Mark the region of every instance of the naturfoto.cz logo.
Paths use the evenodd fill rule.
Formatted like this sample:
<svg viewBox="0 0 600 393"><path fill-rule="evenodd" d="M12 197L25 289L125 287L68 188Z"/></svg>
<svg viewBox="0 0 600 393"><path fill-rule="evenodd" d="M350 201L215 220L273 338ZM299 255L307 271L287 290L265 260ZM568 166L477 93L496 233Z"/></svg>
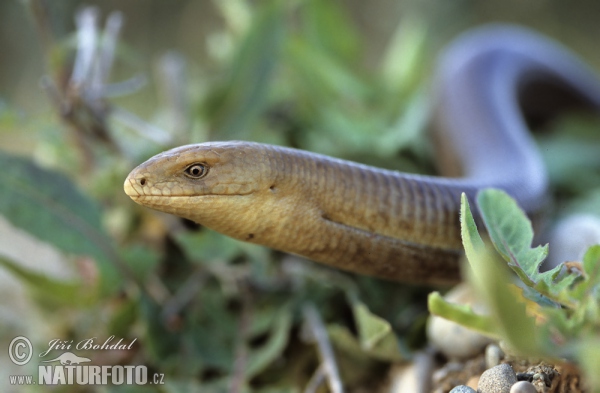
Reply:
<svg viewBox="0 0 600 393"><path fill-rule="evenodd" d="M89 358L79 356L70 350L74 348L84 350L130 350L135 339L128 344L122 339L115 341L115 337L111 336L102 343L98 343L96 338L86 339L75 344L71 341L59 340L50 340L48 349L39 354L40 359L44 357L52 350L68 350L53 358L46 360L41 360L38 369L37 379L32 375L9 375L9 381L11 385L69 385L73 384L84 385L128 385L163 384L163 374L154 374L149 377L147 367L143 365L138 366L128 365L124 366L120 365L99 365L85 364L93 361ZM11 361L18 366L22 366L28 363L33 358L33 346L28 338L20 336L13 339L9 345L8 352ZM41 363L54 363L47 365Z"/></svg>

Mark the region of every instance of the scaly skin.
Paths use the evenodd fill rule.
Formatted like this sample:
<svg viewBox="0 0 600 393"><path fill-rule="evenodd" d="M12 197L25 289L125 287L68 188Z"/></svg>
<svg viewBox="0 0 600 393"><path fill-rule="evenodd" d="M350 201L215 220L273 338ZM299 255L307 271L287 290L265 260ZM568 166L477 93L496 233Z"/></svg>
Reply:
<svg viewBox="0 0 600 393"><path fill-rule="evenodd" d="M461 193L465 192L472 202L477 191L486 187L502 188L511 194L529 214L534 214L544 207L548 187L544 167L522 117L517 94L523 88L550 85L570 93L557 104L581 104L600 109L600 86L591 72L562 48L525 30L505 27L494 27L476 31L457 40L442 58L435 82L434 119L442 173L462 173L462 178L418 176L375 168L304 151L248 142L213 142L179 147L157 155L133 170L125 181L125 191L136 203L189 219L232 237L296 254L346 270L406 282L436 284L456 282L459 278L458 260L461 253L458 213Z"/></svg>

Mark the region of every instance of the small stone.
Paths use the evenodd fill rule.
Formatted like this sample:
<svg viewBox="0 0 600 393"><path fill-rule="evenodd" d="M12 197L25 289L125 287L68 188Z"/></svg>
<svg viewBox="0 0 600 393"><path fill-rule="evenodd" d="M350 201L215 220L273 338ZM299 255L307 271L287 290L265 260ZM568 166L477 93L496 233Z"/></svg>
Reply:
<svg viewBox="0 0 600 393"><path fill-rule="evenodd" d="M391 368L390 373L390 386L388 391L392 393L399 393L405 391L417 391L417 384L418 376L414 364L407 364L405 365L398 365Z"/></svg>
<svg viewBox="0 0 600 393"><path fill-rule="evenodd" d="M506 364L501 364L491 368L482 373L478 385L478 391L481 393L510 393L511 386L517 382L516 374L510 365Z"/></svg>
<svg viewBox="0 0 600 393"><path fill-rule="evenodd" d="M486 347L485 354L485 358L486 368L491 368L500 364L500 362L504 356L503 352L497 344L491 344Z"/></svg>
<svg viewBox="0 0 600 393"><path fill-rule="evenodd" d="M534 385L526 381L521 381L516 383L511 387L510 392L511 393L537 393L537 389L534 386Z"/></svg>
<svg viewBox="0 0 600 393"><path fill-rule="evenodd" d="M391 368L389 378L389 387L385 390L390 393L397 393L410 392L421 393L430 391L429 387L434 364L433 354L426 351L416 352L413 362L407 365L397 365Z"/></svg>
<svg viewBox="0 0 600 393"><path fill-rule="evenodd" d="M448 393L477 393L476 391L468 386L464 385L460 385L455 387Z"/></svg>

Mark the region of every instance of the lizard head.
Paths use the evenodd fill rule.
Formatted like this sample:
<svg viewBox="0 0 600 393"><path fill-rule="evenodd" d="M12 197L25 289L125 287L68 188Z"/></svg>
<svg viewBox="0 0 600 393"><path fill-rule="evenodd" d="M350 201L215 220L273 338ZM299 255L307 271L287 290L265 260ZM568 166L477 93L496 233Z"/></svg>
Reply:
<svg viewBox="0 0 600 393"><path fill-rule="evenodd" d="M233 142L210 142L179 147L160 153L137 167L127 177L124 184L125 193L137 203L150 208L183 217L235 237L247 240L248 234L261 230L256 226L269 225L265 218L278 200L285 196L278 186L285 176L281 176L283 168L277 162L277 152L269 146L255 143L231 141Z"/></svg>

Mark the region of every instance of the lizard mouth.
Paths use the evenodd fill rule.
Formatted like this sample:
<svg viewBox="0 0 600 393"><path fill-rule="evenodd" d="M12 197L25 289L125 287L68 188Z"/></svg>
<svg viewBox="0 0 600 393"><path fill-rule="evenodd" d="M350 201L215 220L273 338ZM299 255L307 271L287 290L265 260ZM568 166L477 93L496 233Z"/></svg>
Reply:
<svg viewBox="0 0 600 393"><path fill-rule="evenodd" d="M168 188L156 188L150 187L149 182L144 178L138 178L131 175L126 178L123 187L126 195L139 204L146 205L146 202L151 201L164 200L159 204L162 205L168 204L163 201L169 198L173 199L188 198L192 198L227 197L231 197L242 196L252 194L253 190L243 190L242 192L232 193L224 193L215 192L208 194L196 194L174 193Z"/></svg>

